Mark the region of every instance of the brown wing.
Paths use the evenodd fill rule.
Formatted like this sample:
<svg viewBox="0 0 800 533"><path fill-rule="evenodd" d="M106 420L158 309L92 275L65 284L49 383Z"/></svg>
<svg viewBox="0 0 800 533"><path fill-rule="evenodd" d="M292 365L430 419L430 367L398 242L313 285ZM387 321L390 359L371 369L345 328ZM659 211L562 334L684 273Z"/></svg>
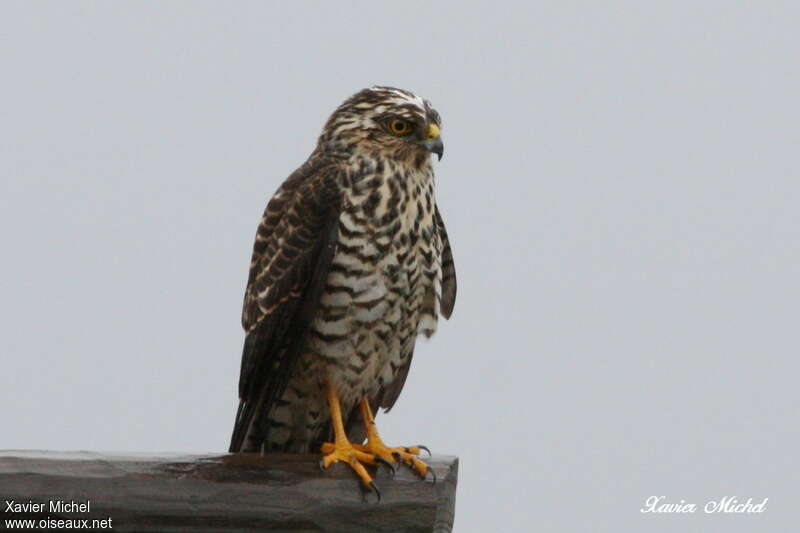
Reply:
<svg viewBox="0 0 800 533"><path fill-rule="evenodd" d="M269 202L257 232L243 307L242 322L246 334L242 357L239 387L240 402L230 446L230 452L241 451L249 432L259 428L251 428L257 413L268 411L283 392L302 348L300 344L318 303L335 249L341 198L337 184L339 168L321 158L312 158L289 177Z"/></svg>
<svg viewBox="0 0 800 533"><path fill-rule="evenodd" d="M435 208L435 217L442 243L442 277L440 310L442 315L447 319L449 319L453 311L455 303L457 289L456 274L452 252L447 232L441 215L437 205Z"/></svg>

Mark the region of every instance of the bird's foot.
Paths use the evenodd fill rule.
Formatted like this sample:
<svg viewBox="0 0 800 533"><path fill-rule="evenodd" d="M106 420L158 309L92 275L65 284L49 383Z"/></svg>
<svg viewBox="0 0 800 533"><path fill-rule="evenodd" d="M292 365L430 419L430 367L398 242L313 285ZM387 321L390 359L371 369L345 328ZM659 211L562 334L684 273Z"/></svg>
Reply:
<svg viewBox="0 0 800 533"><path fill-rule="evenodd" d="M373 454L365 452L358 446L345 441L337 443L323 443L321 450L324 455L320 462L320 468L325 469L337 462L343 462L349 465L366 487L376 493L380 501L380 495L371 475L367 471L363 464L372 465L376 465L378 462Z"/></svg>
<svg viewBox="0 0 800 533"><path fill-rule="evenodd" d="M432 475L435 483L436 478L435 474L431 468L423 461L417 457L424 449L430 456L430 452L425 446L391 447L386 445L378 438L372 438L364 445L356 444L352 444L352 447L363 456L371 458L371 462L365 461L369 464L373 465L380 462L391 466L393 464L405 464L423 478L429 473ZM322 448L323 453L331 453L334 449L334 443L325 443Z"/></svg>
<svg viewBox="0 0 800 533"><path fill-rule="evenodd" d="M425 478L430 472L435 482L435 474L431 468L423 461L418 457L423 450L427 451L430 456L430 452L425 446L409 446L391 447L386 445L379 439L371 439L363 446L364 450L386 460L404 464L408 466L421 477Z"/></svg>

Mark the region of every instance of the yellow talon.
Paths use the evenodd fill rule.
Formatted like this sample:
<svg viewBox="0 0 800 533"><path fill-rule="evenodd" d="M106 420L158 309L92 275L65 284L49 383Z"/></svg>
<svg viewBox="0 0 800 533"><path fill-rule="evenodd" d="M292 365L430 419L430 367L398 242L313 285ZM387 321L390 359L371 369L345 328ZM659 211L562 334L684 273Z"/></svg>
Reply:
<svg viewBox="0 0 800 533"><path fill-rule="evenodd" d="M327 389L331 418L334 431L335 443L324 443L322 447L323 456L321 466L325 469L337 462L347 463L361 480L365 486L378 492L373 483L373 479L366 470L362 463L375 465L375 457L356 448L347 438L345 433L341 415L341 409L337 393L333 386L329 385Z"/></svg>
<svg viewBox="0 0 800 533"><path fill-rule="evenodd" d="M362 399L360 405L361 412L367 432L367 442L363 444L354 444L349 441L345 433L342 419L340 403L334 386L329 384L327 388L328 401L334 433L334 442L326 442L321 446L321 450L324 455L320 464L324 470L336 462L346 462L361 480L365 486L379 494L373 482L373 478L367 471L364 464L373 466L382 461L391 464L399 462L407 465L419 475L424 478L428 472L433 473L427 464L417 457L424 447L417 446L401 447L390 447L384 444L378 432L370 406L366 398Z"/></svg>
<svg viewBox="0 0 800 533"><path fill-rule="evenodd" d="M370 406L366 398L361 401L360 407L365 426L367 429L367 442L363 445L354 445L358 449L382 458L390 462L400 462L407 465L424 478L430 470L428 465L417 457L421 452L420 446L398 447L390 447L384 444L378 432Z"/></svg>

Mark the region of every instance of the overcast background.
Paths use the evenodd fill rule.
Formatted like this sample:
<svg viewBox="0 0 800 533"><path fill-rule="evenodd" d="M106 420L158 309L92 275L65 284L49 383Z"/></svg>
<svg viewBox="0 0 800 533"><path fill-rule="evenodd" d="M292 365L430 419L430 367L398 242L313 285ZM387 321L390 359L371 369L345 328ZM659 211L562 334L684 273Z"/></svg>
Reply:
<svg viewBox="0 0 800 533"><path fill-rule="evenodd" d="M342 100L366 85L387 84L412 90L431 100L442 115L446 156L436 165L438 198L453 244L460 288L454 315L431 341L420 341L407 385L392 414L378 418L388 443L424 443L437 453L461 457L455 531L770 531L797 527L798 376L800 71L798 63L800 9L791 2L618 2L522 4L195 2L4 2L0 6L0 329L2 425L0 449L222 452L226 450L235 410L241 345L240 312L253 236L264 205L281 181L309 155L325 119ZM702 504L726 496L770 500L762 515L643 515L639 510L651 494Z"/></svg>

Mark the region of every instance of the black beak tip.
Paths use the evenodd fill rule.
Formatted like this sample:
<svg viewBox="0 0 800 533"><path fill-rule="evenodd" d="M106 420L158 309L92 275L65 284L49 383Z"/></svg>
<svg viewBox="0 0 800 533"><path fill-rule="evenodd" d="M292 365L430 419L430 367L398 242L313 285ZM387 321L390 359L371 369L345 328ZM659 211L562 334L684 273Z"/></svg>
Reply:
<svg viewBox="0 0 800 533"><path fill-rule="evenodd" d="M443 144L440 138L425 142L424 145L428 151L437 155L439 161L442 158L444 149Z"/></svg>

